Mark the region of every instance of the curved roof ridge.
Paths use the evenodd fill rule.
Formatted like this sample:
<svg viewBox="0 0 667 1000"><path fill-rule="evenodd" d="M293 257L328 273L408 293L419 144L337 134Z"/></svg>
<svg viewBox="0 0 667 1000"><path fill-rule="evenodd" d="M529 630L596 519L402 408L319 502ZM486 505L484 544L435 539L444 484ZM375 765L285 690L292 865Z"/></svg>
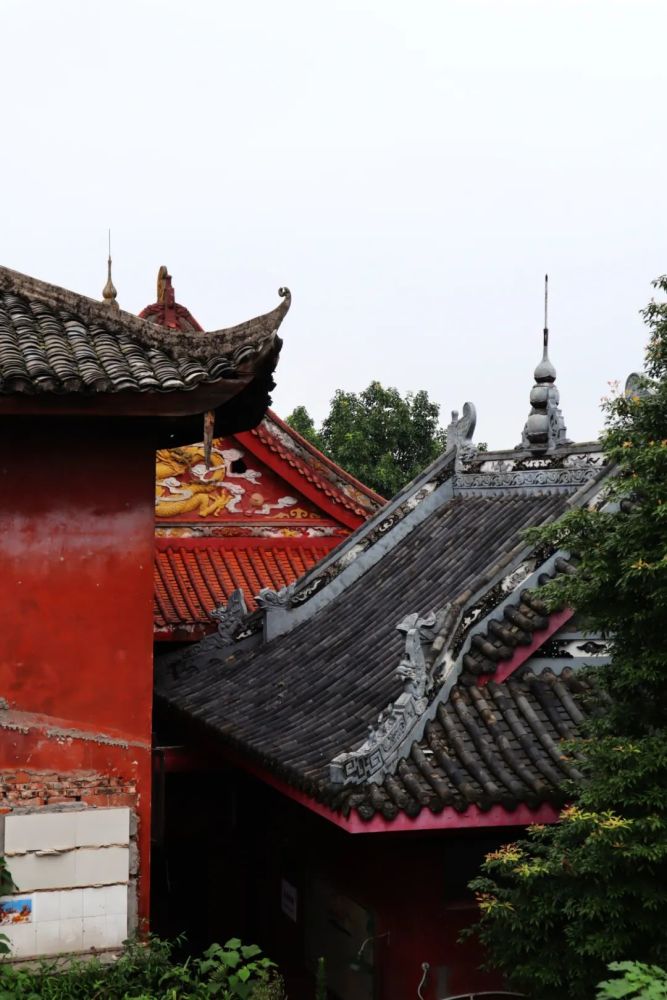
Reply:
<svg viewBox="0 0 667 1000"><path fill-rule="evenodd" d="M347 470L339 465L300 434L272 410L268 409L265 417L260 426L264 425L270 428L270 424L273 423L299 446L331 471L336 478L340 478L350 483L355 489L369 497L374 503L384 506L388 500L360 481ZM258 431L259 427L254 429L253 433Z"/></svg>
<svg viewBox="0 0 667 1000"><path fill-rule="evenodd" d="M116 333L124 333L146 347L160 349L176 357L187 354L198 359L207 359L218 354L227 354L244 347L248 353L259 353L276 334L291 304L291 294L288 288L278 289L282 301L271 311L230 327L204 333L173 331L120 309L111 311L106 303L18 272L0 265L0 289L41 302L50 307L67 311Z"/></svg>

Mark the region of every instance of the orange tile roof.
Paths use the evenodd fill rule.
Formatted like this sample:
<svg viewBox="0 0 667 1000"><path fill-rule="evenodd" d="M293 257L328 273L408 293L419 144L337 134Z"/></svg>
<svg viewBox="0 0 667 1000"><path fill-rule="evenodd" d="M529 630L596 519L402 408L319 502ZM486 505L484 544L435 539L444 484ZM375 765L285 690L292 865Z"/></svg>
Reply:
<svg viewBox="0 0 667 1000"><path fill-rule="evenodd" d="M324 493L328 498L352 512L360 518L366 519L386 503L385 499L362 483L322 453L284 421L269 409L261 422L249 432L241 432L237 437L252 448L251 442L253 437L290 466L306 481Z"/></svg>
<svg viewBox="0 0 667 1000"><path fill-rule="evenodd" d="M249 611L256 608L255 596L262 588L279 589L291 583L305 573L329 552L338 539L317 539L299 538L277 539L225 538L220 540L208 538L157 538L156 543L154 577L154 624L157 635L176 637L173 632L182 630L184 637L209 631L214 626L209 614L213 609L227 602L232 592L239 588L243 590Z"/></svg>

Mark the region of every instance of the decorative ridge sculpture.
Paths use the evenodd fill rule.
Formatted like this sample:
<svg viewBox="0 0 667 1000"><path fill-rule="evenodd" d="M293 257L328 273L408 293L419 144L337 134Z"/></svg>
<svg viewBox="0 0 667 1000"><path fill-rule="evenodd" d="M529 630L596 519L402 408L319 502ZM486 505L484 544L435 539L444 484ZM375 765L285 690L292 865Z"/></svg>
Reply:
<svg viewBox="0 0 667 1000"><path fill-rule="evenodd" d="M439 618L434 611L423 617L416 613L408 615L397 624L397 629L405 635L405 649L404 654L395 672L402 682L402 693L381 712L374 726L369 726L368 735L363 744L355 750L338 754L329 764L330 780L335 783L359 783L382 776L395 765L403 741L408 736L427 708L429 691L432 683L430 668L425 652L426 648L431 647L438 631Z"/></svg>
<svg viewBox="0 0 667 1000"><path fill-rule="evenodd" d="M460 418L457 410L451 412L451 421L447 429L447 450L456 446L455 471L459 473L474 456L477 449L472 440L476 425L477 417L476 408L472 402L466 401L463 406L463 413Z"/></svg>

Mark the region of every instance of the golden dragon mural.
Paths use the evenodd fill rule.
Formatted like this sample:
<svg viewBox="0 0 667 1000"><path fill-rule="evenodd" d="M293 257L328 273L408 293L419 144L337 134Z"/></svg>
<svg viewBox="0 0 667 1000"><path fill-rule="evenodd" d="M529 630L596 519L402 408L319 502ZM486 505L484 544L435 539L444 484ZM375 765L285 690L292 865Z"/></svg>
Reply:
<svg viewBox="0 0 667 1000"><path fill-rule="evenodd" d="M264 481L262 471L248 467L245 461L245 453L224 439L219 439L212 444L210 459L207 464L204 443L157 451L156 460L156 485L155 512L157 518L183 518L187 520L212 517L219 518L222 512L238 516L297 520L321 517L320 513L294 496L280 495L282 483Z"/></svg>
<svg viewBox="0 0 667 1000"><path fill-rule="evenodd" d="M155 512L157 517L172 517L185 514L196 513L200 516L216 515L233 500L235 493L219 485L225 480L227 465L223 455L217 448L212 452L210 468L206 467L203 445L194 445L171 449L158 450L156 458L156 497Z"/></svg>

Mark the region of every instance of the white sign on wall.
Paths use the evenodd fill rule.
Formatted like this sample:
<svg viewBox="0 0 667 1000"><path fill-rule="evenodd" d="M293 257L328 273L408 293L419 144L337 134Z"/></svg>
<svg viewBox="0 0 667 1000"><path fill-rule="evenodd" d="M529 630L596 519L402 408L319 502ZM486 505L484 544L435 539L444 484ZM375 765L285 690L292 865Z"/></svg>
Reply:
<svg viewBox="0 0 667 1000"><path fill-rule="evenodd" d="M282 878L281 883L281 911L292 921L297 922L298 902L298 893L296 888L286 880Z"/></svg>

